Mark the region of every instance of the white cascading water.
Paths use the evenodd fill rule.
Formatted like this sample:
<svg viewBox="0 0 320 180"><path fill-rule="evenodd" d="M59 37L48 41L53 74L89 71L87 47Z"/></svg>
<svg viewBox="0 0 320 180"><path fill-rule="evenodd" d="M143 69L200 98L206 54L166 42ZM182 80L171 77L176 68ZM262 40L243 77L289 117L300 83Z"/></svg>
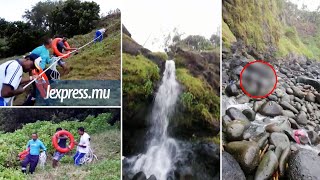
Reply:
<svg viewBox="0 0 320 180"><path fill-rule="evenodd" d="M147 177L147 178L153 175L159 180L166 180L169 172L174 169L174 165L173 161L178 155L180 150L176 141L172 138L168 137L167 131L170 117L174 109L180 92L180 88L175 76L175 62L172 60L167 60L165 66L165 70L163 75L162 82L160 86L156 95L150 119L150 131L151 137L145 154L141 154L134 158L135 162L131 170L135 173L143 171Z"/></svg>

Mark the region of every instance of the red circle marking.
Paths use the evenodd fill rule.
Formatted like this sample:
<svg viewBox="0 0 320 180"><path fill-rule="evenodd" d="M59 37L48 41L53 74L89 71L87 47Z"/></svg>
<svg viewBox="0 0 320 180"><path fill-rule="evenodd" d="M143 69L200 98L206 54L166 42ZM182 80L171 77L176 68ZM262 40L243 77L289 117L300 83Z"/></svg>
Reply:
<svg viewBox="0 0 320 180"><path fill-rule="evenodd" d="M262 60L255 60L257 61L250 62L245 65L240 74L240 86L243 92L248 96L252 98L259 99L268 97L271 93L272 94L275 89L278 82L278 80L275 69L274 70L273 66L266 62ZM275 83L272 90L270 92L265 95L261 96L256 96L252 95L246 91L244 87L243 88L242 80L242 76L245 69L250 65L254 64L255 63L262 63L268 66L272 69L276 79Z"/></svg>

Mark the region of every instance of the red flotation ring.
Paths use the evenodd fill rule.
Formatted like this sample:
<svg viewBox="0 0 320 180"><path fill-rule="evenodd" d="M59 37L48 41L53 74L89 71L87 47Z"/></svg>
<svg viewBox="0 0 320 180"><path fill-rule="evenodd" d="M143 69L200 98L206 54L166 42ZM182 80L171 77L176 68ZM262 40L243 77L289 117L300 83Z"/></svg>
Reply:
<svg viewBox="0 0 320 180"><path fill-rule="evenodd" d="M40 96L45 99L47 98L47 92L49 92L50 88L50 84L48 78L44 72L40 77L39 75L44 71L41 69L39 70L32 70L32 74L36 76L39 76L37 80L35 82L36 86L40 93Z"/></svg>
<svg viewBox="0 0 320 180"><path fill-rule="evenodd" d="M71 55L67 53L69 53L71 51L66 51L65 53L61 53L58 49L57 47L58 43L58 42L62 41L62 38L55 38L52 42L52 48L54 52L54 54L58 56L63 58L64 59L68 58L68 57ZM71 48L70 47L67 41L65 41L64 44L67 48ZM69 55L65 55L67 54L68 54Z"/></svg>
<svg viewBox="0 0 320 180"><path fill-rule="evenodd" d="M61 153L66 153L73 149L75 144L74 142L74 138L72 134L69 132L65 130L61 130L61 131L56 132L54 136L52 138L52 142L55 149ZM70 142L68 147L66 148L61 148L58 144L58 138L59 136L63 136L63 135L67 136L69 138Z"/></svg>
<svg viewBox="0 0 320 180"><path fill-rule="evenodd" d="M29 148L26 150L25 150L18 154L20 161L23 161L25 158L29 153Z"/></svg>

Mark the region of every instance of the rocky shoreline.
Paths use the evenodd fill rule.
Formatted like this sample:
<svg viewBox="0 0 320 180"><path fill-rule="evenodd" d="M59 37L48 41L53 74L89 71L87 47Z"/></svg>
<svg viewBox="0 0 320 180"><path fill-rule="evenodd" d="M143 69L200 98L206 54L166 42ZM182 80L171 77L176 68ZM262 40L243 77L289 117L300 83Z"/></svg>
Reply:
<svg viewBox="0 0 320 180"><path fill-rule="evenodd" d="M250 98L243 93L240 87L239 80L239 76L242 69L246 64L255 59L246 53L240 53L236 51L230 52L224 49L223 54L222 69L223 90L222 113L223 135L223 144L224 150L222 157L223 179L227 180L236 178L239 179L254 179L259 180L276 178L277 179L289 179L294 180L309 179L316 180L320 179L320 100L320 64L319 62L295 58L292 60L270 62L276 70L278 78L278 83L274 92L265 99L254 99Z"/></svg>

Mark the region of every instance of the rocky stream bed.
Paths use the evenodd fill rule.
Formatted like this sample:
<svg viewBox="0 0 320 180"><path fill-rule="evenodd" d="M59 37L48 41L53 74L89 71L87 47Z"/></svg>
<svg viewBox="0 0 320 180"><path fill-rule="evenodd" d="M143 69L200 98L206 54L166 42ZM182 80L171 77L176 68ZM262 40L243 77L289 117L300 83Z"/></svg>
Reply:
<svg viewBox="0 0 320 180"><path fill-rule="evenodd" d="M243 93L240 87L239 80L240 72L247 63L254 59L245 54L233 53L224 51L222 64L223 68L222 76L223 90L222 116L223 132L222 174L224 180L238 179L242 180L247 179L263 180L266 179L316 180L320 179L320 80L320 62L313 61L302 58L296 58L279 61L269 62L275 69L277 74L278 80L277 86L274 92L266 98L262 99L254 99L250 98Z"/></svg>

